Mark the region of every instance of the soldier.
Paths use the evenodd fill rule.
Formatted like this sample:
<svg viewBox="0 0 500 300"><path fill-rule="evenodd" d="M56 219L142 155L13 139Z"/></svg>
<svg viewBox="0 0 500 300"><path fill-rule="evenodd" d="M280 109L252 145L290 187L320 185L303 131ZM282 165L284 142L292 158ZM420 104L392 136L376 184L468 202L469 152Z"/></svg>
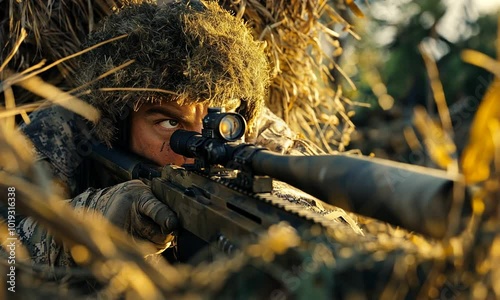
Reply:
<svg viewBox="0 0 500 300"><path fill-rule="evenodd" d="M140 155L159 165L170 163L181 164L188 162L186 158L172 152L169 145L169 137L178 128L201 131L201 121L209 106L221 106L241 113L251 127L246 141L255 142L282 153L307 150L284 123L263 106L269 81L268 65L264 52L264 44L254 41L250 31L241 20L235 18L216 4L197 1L179 1L163 5L146 3L125 7L101 22L89 37L86 47L126 34L125 37L103 45L85 54L80 58L78 71L72 79L75 86L83 86L87 91L82 98L99 109L103 117L95 124L91 124L76 114L57 106L35 112L29 125L22 126L22 130L33 142L38 162L45 165L64 189L74 210L99 213L134 237L151 242L161 252L170 245L177 221L174 213L154 196L146 185L139 181L126 182L101 189L89 188L82 183L81 175L90 171L83 169L92 144L96 141ZM17 226L19 235L27 247L35 263L63 266L71 266L75 263L63 245L55 243L50 235L31 218L25 218ZM111 70L115 72L101 76Z"/></svg>

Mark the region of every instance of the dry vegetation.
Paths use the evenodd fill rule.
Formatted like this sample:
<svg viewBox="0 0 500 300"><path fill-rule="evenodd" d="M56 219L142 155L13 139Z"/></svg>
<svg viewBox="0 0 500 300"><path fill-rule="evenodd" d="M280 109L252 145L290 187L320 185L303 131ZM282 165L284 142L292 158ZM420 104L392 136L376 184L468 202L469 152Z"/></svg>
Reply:
<svg viewBox="0 0 500 300"><path fill-rule="evenodd" d="M315 1L247 1L221 1L227 7L235 11L237 16L244 18L254 30L258 39L267 42L268 57L271 63L273 80L271 85L268 106L288 123L293 129L322 147L325 151L344 150L344 146L349 143L350 135L355 128L349 118L353 104L342 95L342 90L333 81L331 71L334 67L342 73L341 69L336 63L336 58L343 52L339 40L339 33L332 30L335 25L342 26L344 31L356 36L350 25L340 14L351 8L359 17L363 15L352 1L332 1L323 0Z"/></svg>
<svg viewBox="0 0 500 300"><path fill-rule="evenodd" d="M344 297L365 298L364 290L356 289L354 271L375 269L387 263L390 272L387 279L374 284L384 298L401 298L405 296L428 298L450 297L483 299L500 297L500 229L498 204L500 175L500 106L496 103L500 96L500 85L497 80L491 85L480 107L471 130L471 141L462 158L456 156L447 136L453 134L448 122L446 107L442 105L437 69L432 61L423 52L438 104L441 122L432 121L422 110L417 112L417 124L425 138L425 143L437 162L451 172L462 172L468 184L475 187L473 198L473 216L464 232L459 236L435 241L375 222L365 224L366 236L358 236L342 228L320 234L316 231L298 233L282 224L271 227L258 243L248 245L238 255L197 266L169 265L161 261L143 260L144 246L133 248L128 238L105 222L91 223L76 215L57 197L57 189L43 171L34 163L29 144L16 129L16 115L29 122L27 114L41 105L61 104L92 120L98 118L98 112L77 98L77 94L57 88L54 83L63 84L63 76L71 66L69 58L76 52L83 34L92 27L92 21L111 12L112 1L54 1L53 7L47 8L44 1L26 1L18 3L12 0L1 3L3 14L0 44L7 44L8 53L3 53L0 70L3 105L0 109L0 185L3 192L7 186L15 186L18 193L16 205L19 212L34 217L70 245L73 257L83 267L72 271L75 276L94 276L104 284L103 297L112 298L124 293L129 299L160 299L172 296L183 298L211 298L234 295L233 282L251 282L259 279L248 269L249 265L262 269L278 281L288 269L279 262L293 250L294 255L317 262L320 267L294 270L298 285L288 285L289 290L297 294L310 292L313 288L304 286L319 274L332 281L323 287L330 290L334 281L345 281ZM340 150L354 128L348 117L348 102L330 81L328 67L335 64L334 56L341 52L332 24L343 24L346 30L352 30L336 11L346 5L359 14L352 1L340 1L334 5L326 0L290 1L241 1L223 1L253 26L259 39L267 41L274 77L268 105L298 130L328 151ZM46 284L46 270L41 266L32 267L20 245L18 251L18 290L25 299L46 296L68 297L73 291L66 285ZM486 68L500 78L500 62L472 51L463 53L466 61ZM0 262L0 298L9 296L5 286L8 265L3 258ZM260 295L249 285L239 287L241 295ZM40 39L50 33L66 42L62 48L50 38ZM41 101L27 101L23 89L40 97ZM328 53L320 45L319 35L332 45ZM0 228L1 241L6 242L6 228ZM90 21L79 24L71 23L76 19ZM55 19L42 18L50 12ZM59 275L69 270L52 270ZM2 191L0 200L7 201ZM39 51L29 51L37 45ZM58 32L66 32L62 38Z"/></svg>

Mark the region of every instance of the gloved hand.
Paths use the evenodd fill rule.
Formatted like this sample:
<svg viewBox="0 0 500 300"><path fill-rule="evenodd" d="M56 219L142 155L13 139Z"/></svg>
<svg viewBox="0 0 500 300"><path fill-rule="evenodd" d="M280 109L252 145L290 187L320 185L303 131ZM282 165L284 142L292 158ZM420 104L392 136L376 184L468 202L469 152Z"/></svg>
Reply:
<svg viewBox="0 0 500 300"><path fill-rule="evenodd" d="M149 241L155 245L159 253L168 248L173 238L172 231L178 228L178 220L175 214L167 205L163 203L154 196L149 187L139 180L132 180L102 190L89 189L71 200L71 205L78 210L82 209L87 211L94 210L100 213L108 220L131 235L133 237Z"/></svg>

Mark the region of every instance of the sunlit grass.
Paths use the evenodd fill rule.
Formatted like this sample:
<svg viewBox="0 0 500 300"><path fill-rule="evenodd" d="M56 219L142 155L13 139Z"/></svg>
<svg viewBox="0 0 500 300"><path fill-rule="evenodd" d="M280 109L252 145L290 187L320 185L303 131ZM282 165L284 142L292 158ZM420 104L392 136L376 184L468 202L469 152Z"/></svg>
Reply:
<svg viewBox="0 0 500 300"><path fill-rule="evenodd" d="M416 110L415 121L420 132L424 137L424 143L435 162L444 169L463 173L467 182L477 184L473 198L473 220L462 236L436 241L376 222L372 225L382 227L377 236L361 236L342 229L326 232L296 232L283 224L273 226L256 241L250 242L234 257L224 257L196 266L180 265L172 266L161 260L154 263L144 257L149 251L148 245L134 242L121 231L99 218L88 223L88 217L76 214L60 197L50 178L34 163L29 141L17 130L14 117L20 114L27 123L27 114L42 105L61 104L94 122L100 114L78 98L76 92L84 93L85 86L66 92L40 79L37 75L46 68L44 61L19 73L6 71L7 61L2 64L2 90L6 105L0 111L0 187L15 186L19 191L18 209L24 214L32 216L66 242L76 262L108 286L101 292L103 297L114 298L124 295L130 299L161 299L169 297L214 298L224 288L231 288L231 278L247 266L261 267L279 279L283 279L284 266L271 267L276 260L285 256L290 249L309 253L311 259L330 272L372 265L394 257L395 263L390 281L383 289L383 298L402 298L415 286L417 267L431 261L434 265L426 280L419 288L421 298L436 297L454 274L471 288L459 291L464 298L488 298L487 290L492 290L496 296L500 296L500 245L498 216L496 215L500 157L500 84L497 80L491 85L478 111L471 129L471 138L462 158L456 158L456 149L452 142L452 129L435 65L426 56L426 62L439 111L440 121L432 120L422 109ZM329 151L333 151L331 139L340 135L342 144L348 143L350 132L355 129L344 106L340 88L333 93L333 103L323 103L317 90L299 82L297 78L319 76L308 63L306 72L296 78L294 63L284 58L281 48L284 44L279 27L261 23L269 28L261 37L274 45L271 52L276 74L287 73L274 84L274 105L286 107L283 113L291 123L304 124L301 130ZM499 78L500 63L477 52L464 52L464 60L489 69ZM49 100L16 106L13 84ZM35 280L39 275L29 272L31 265L24 260L24 270L34 280L25 282L36 289L43 284ZM249 5L247 10L240 10L239 14L270 14L271 10ZM302 268L299 280L306 280L315 272ZM310 242L304 237L308 235L325 237L320 243ZM285 105L277 98L281 91L287 94ZM348 125L340 133L336 127L342 121ZM336 114L327 114L322 111L325 107L329 110L335 106ZM353 1L346 1L353 11L359 14ZM415 142L415 133L407 132L408 139ZM297 32L295 36L307 39L303 32ZM334 252L327 245L335 244L339 245ZM56 293L64 293L62 288L55 286ZM300 98L305 97L310 102L300 103ZM20 250L20 258L26 258L26 253ZM249 284L260 278L249 277ZM447 262L453 266L451 270L444 267ZM99 77L111 75L114 69ZM127 67L132 61L115 69ZM0 269L7 265L2 261ZM420 147L416 141L413 148ZM466 267L470 262L472 269Z"/></svg>

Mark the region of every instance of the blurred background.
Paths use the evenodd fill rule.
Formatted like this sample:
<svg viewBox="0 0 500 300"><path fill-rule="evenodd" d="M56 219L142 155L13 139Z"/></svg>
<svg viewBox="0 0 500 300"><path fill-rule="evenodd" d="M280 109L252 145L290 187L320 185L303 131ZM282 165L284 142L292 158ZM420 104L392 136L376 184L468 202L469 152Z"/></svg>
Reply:
<svg viewBox="0 0 500 300"><path fill-rule="evenodd" d="M419 137L417 131L413 129L413 113L416 106L423 106L431 116L438 120L438 114L422 55L419 50L419 45L436 61L455 133L454 140L459 156L466 145L471 121L493 77L488 71L464 62L460 56L464 49L472 49L496 58L496 45L498 13L500 6L500 0L420 0L416 1L404 0L368 0L357 2L365 14L365 18L358 18L347 10L344 15L354 26L354 30L359 36L360 40L344 31L341 42L345 52L340 56L339 63L343 70L352 80L351 84L339 74L335 74L335 78L339 80L346 96L354 101L368 104L370 107L357 107L352 118L357 130L352 134L348 149L360 149L363 154L372 153L376 156L393 160L434 167L435 166L423 148L418 145L410 146L414 137Z"/></svg>

